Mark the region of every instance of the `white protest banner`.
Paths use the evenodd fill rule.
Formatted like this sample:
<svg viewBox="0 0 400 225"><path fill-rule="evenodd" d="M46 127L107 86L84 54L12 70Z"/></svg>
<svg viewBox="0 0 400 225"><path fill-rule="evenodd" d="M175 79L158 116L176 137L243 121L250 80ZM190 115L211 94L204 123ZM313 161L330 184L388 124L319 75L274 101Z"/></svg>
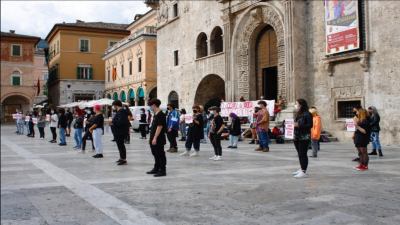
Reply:
<svg viewBox="0 0 400 225"><path fill-rule="evenodd" d="M135 119L138 121L142 120L141 119L141 114L136 114Z"/></svg>
<svg viewBox="0 0 400 225"><path fill-rule="evenodd" d="M230 113L234 112L237 116L242 117L247 117L251 116L254 112L254 108L259 106L257 105L258 101L247 101L243 102L222 102L221 105L221 116L224 117L228 117ZM267 104L267 109L269 113L270 116L274 116L275 100L264 100Z"/></svg>
<svg viewBox="0 0 400 225"><path fill-rule="evenodd" d="M32 118L32 120L33 124L37 124L38 123L38 119L36 118Z"/></svg>
<svg viewBox="0 0 400 225"><path fill-rule="evenodd" d="M285 138L290 139L294 139L294 119L286 119L285 122Z"/></svg>
<svg viewBox="0 0 400 225"><path fill-rule="evenodd" d="M25 116L25 121L28 122L30 121L30 116Z"/></svg>
<svg viewBox="0 0 400 225"><path fill-rule="evenodd" d="M50 122L51 118L50 114L46 114L46 119L45 120L49 122Z"/></svg>
<svg viewBox="0 0 400 225"><path fill-rule="evenodd" d="M355 124L353 119L346 119L346 128L348 132L352 132L356 131Z"/></svg>
<svg viewBox="0 0 400 225"><path fill-rule="evenodd" d="M188 124L193 123L193 115L191 114L186 114L184 115L185 121L185 123Z"/></svg>
<svg viewBox="0 0 400 225"><path fill-rule="evenodd" d="M16 115L16 119L18 120L22 119L22 114L17 113L19 114Z"/></svg>

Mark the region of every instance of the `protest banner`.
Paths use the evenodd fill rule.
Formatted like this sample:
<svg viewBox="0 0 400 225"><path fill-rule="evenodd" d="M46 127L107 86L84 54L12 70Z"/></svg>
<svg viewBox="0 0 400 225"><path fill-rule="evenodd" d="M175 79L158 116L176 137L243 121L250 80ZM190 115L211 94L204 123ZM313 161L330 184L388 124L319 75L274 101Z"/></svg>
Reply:
<svg viewBox="0 0 400 225"><path fill-rule="evenodd" d="M38 123L38 119L36 118L32 118L32 120L33 124L37 124Z"/></svg>
<svg viewBox="0 0 400 225"><path fill-rule="evenodd" d="M285 138L290 139L294 139L294 119L286 119L285 122Z"/></svg>
<svg viewBox="0 0 400 225"><path fill-rule="evenodd" d="M188 124L193 123L193 115L191 114L186 114L184 115L185 121L185 123Z"/></svg>
<svg viewBox="0 0 400 225"><path fill-rule="evenodd" d="M356 131L355 124L353 119L346 119L346 128L348 132L352 132Z"/></svg>
<svg viewBox="0 0 400 225"><path fill-rule="evenodd" d="M25 122L29 122L30 120L30 116L25 116Z"/></svg>
<svg viewBox="0 0 400 225"><path fill-rule="evenodd" d="M46 114L46 119L44 119L48 122L52 121L51 120L51 115L50 114Z"/></svg>
<svg viewBox="0 0 400 225"><path fill-rule="evenodd" d="M255 106L256 107L258 107L258 101L247 101L243 102L222 102L221 105L221 116L224 117L228 117L230 113L234 112L237 116L242 117L248 117L253 115ZM270 116L274 116L274 114L275 100L264 100L267 104L267 109L269 113Z"/></svg>

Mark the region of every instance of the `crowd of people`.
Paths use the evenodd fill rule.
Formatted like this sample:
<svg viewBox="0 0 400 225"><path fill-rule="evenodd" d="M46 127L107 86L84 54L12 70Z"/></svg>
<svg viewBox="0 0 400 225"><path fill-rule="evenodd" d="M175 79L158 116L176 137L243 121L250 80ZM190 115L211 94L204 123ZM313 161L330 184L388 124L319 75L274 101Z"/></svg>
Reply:
<svg viewBox="0 0 400 225"><path fill-rule="evenodd" d="M124 106L120 100L113 101L108 121L113 137L119 152L119 158L116 162L118 166L127 164L127 153L125 144L130 144L131 121L135 119L139 120L140 138L147 139L147 134L150 134L149 143L154 159L154 167L146 173L157 177L166 176L166 158L164 147L169 141L168 153L178 153L177 139L180 133L181 139L178 141L184 141L185 150L179 155L183 157L199 157L201 143L210 142L214 150L214 154L209 160L222 161L222 150L221 140L225 138L225 132L229 138L229 149L237 149L239 142L243 137L241 118L234 113L229 114L228 124L221 115L221 109L216 106L209 107L206 111L201 105L193 105L191 116L187 117L186 109L177 110L173 104L169 103L166 112L160 109L161 101L157 99L153 99L148 102L151 113L146 113L145 109L141 107L139 118L134 118L130 109ZM94 158L103 158L103 137L107 121L104 116L103 106L94 104L94 107L83 110L77 107L72 111L61 108L56 109L34 111L29 113L24 117L17 111L16 122L17 134L23 135L27 130L27 136L31 138L35 137L34 125L38 127L41 140L45 138L45 127L49 125L52 136L50 142L63 146L67 145L66 138L74 131L73 137L75 144L74 149L80 152L84 152L86 148L86 142L90 139ZM294 137L293 142L298 155L300 169L293 173L294 178L302 178L307 176L308 162L308 150L312 148L312 157L318 157L322 128L322 121L316 107L309 107L305 99L298 99L295 104L294 127ZM355 169L359 171L368 170L369 155L376 155L383 156L382 148L379 139L380 123L380 117L376 108L372 106L367 110L359 106L353 109L355 130L353 140L358 152L358 157L352 161L358 161L359 165ZM284 126L279 129L275 127L270 131L270 118L266 101L260 100L249 121L252 141L248 144L258 144L257 152L270 152L271 137L282 138L284 131ZM368 155L367 146L372 141L373 150ZM57 143L57 134L60 139Z"/></svg>

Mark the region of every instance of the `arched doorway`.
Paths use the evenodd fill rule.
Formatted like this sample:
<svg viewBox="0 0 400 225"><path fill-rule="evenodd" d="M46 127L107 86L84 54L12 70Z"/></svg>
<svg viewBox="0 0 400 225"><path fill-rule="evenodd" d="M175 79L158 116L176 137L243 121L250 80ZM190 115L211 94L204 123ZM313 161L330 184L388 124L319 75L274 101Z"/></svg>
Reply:
<svg viewBox="0 0 400 225"><path fill-rule="evenodd" d="M145 99L144 101L145 93L142 87L139 87L137 91L138 102L138 106L144 106L145 104Z"/></svg>
<svg viewBox="0 0 400 225"><path fill-rule="evenodd" d="M4 122L11 122L13 121L12 114L16 113L16 109L24 113L29 110L30 106L30 101L27 97L20 95L13 95L6 97L1 103L2 106L1 111L2 109L1 116L2 116L1 120Z"/></svg>
<svg viewBox="0 0 400 225"><path fill-rule="evenodd" d="M203 105L205 109L206 109L211 106L220 106L220 102L225 99L225 82L220 76L212 74L213 75L208 75L202 79L202 80L198 86L196 92L194 104Z"/></svg>
<svg viewBox="0 0 400 225"><path fill-rule="evenodd" d="M254 61L255 65L255 80L256 84L255 91L255 95L257 99L261 99L261 96L268 100L277 100L278 92L278 69L277 67L278 63L277 40L276 34L274 30L271 26L267 25L259 32L256 40L254 48L255 53L255 57L256 57Z"/></svg>
<svg viewBox="0 0 400 225"><path fill-rule="evenodd" d="M125 91L121 91L120 98L120 99L122 102L126 102L126 95Z"/></svg>
<svg viewBox="0 0 400 225"><path fill-rule="evenodd" d="M113 100L118 100L118 93L116 92L114 92L113 96Z"/></svg>
<svg viewBox="0 0 400 225"><path fill-rule="evenodd" d="M171 91L168 96L168 103L172 104L175 108L179 108L179 97L177 93L178 92L172 91Z"/></svg>
<svg viewBox="0 0 400 225"><path fill-rule="evenodd" d="M155 87L150 91L149 95L149 99L152 99L157 98L157 87Z"/></svg>
<svg viewBox="0 0 400 225"><path fill-rule="evenodd" d="M135 106L135 93L133 89L129 89L128 96L130 106Z"/></svg>

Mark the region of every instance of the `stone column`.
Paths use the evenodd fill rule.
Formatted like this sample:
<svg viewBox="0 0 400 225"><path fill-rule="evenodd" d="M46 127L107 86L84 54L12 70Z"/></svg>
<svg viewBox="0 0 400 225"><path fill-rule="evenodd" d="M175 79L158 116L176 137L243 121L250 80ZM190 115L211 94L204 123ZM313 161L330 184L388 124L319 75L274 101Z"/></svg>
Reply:
<svg viewBox="0 0 400 225"><path fill-rule="evenodd" d="M231 76L231 60L230 62L231 54L231 26L232 28L230 12L226 11L222 17L224 29L223 37L224 41L223 43L225 59L225 92L226 96L225 97L225 101L234 101L235 96L234 93L234 80Z"/></svg>

